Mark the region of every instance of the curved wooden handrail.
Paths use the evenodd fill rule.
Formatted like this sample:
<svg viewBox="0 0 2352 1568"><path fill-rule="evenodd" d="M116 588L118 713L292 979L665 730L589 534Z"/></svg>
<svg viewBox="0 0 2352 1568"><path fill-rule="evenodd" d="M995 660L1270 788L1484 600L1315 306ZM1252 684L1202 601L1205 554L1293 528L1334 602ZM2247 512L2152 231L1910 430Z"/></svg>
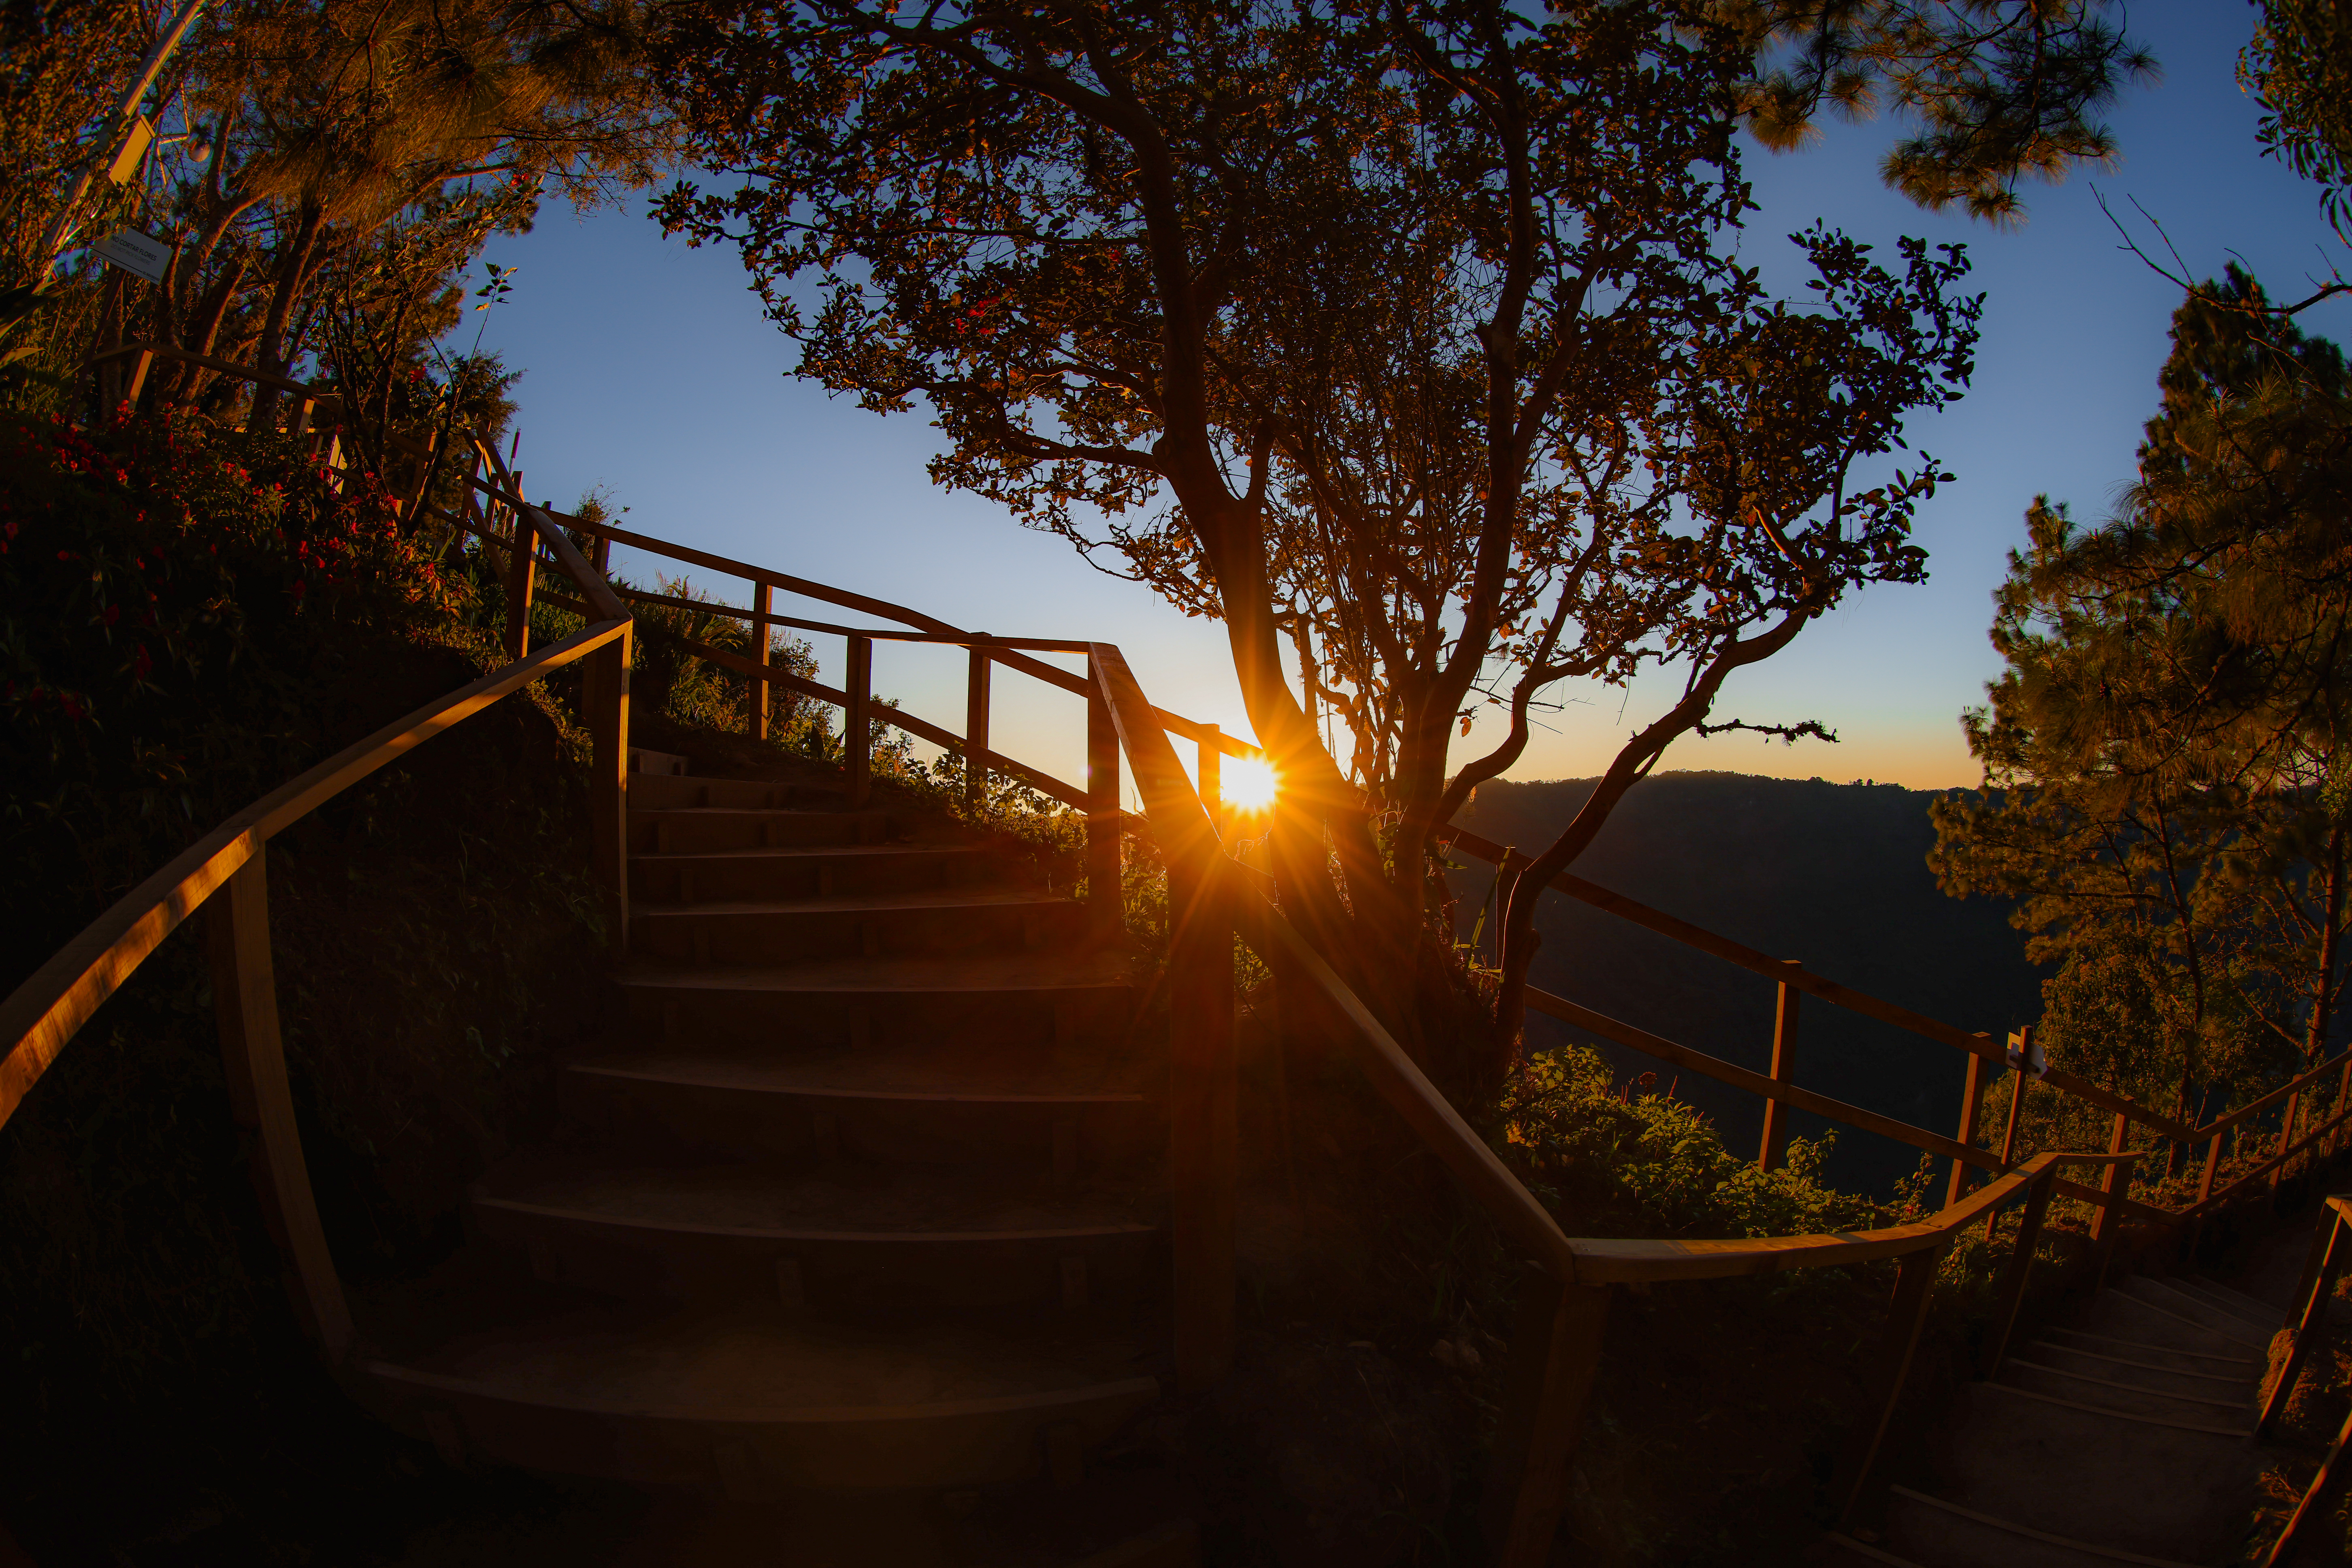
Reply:
<svg viewBox="0 0 2352 1568"><path fill-rule="evenodd" d="M2054 1152L2040 1154L1927 1219L1872 1231L1727 1240L1570 1238L1583 1283L1655 1283L1741 1277L1810 1268L1844 1267L1906 1255L1947 1242L1998 1209L2046 1173L2066 1164L2126 1164L2142 1158L2142 1151L2116 1155Z"/></svg>

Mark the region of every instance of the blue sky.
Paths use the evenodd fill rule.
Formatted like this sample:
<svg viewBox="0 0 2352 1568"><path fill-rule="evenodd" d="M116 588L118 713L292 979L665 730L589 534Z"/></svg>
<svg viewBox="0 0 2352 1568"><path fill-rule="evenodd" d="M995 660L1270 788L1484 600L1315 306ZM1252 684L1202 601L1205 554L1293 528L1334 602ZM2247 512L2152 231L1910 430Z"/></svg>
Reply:
<svg viewBox="0 0 2352 1568"><path fill-rule="evenodd" d="M2121 248L2094 192L2125 213L2134 200L2158 219L2199 277L2239 256L2282 295L2337 259L2311 189L2255 152L2256 108L2233 79L2252 11L2215 0L2135 5L2129 20L2163 62L2164 80L2129 94L2112 115L2124 154L2116 169L2028 189L2029 221L2011 231L1923 213L1881 186L1875 169L1893 126L1832 127L1818 145L1787 156L1748 151L1759 202L1743 248L1790 293L1802 281L1784 236L1820 217L1884 247L1903 233L1968 244L1988 305L1976 378L1967 400L1907 432L1958 479L1922 511L1917 537L1931 553L1929 583L1866 590L1731 687L1717 717L1824 721L1842 740L1786 746L1739 736L1679 742L1664 765L1942 786L1977 782L1957 721L1999 668L1985 639L1991 595L2035 493L2070 501L2078 519L2103 518L2132 469L2178 290ZM484 342L519 370L520 462L531 496L565 506L593 485L608 488L634 527L725 555L908 604L978 630L1118 641L1160 706L1249 733L1219 626L1182 616L1147 590L1093 572L1059 541L1024 530L985 501L933 489L923 473L937 435L919 415L877 417L789 376L793 349L761 314L734 253L663 238L640 198L584 218L551 207L530 235L496 241L486 259L519 268L513 298L491 315ZM1539 779L1598 773L1625 733L1672 699L1664 687L1583 691L1548 723L1512 775ZM1002 671L996 680L994 745L1075 779L1082 771L1083 720L1076 699ZM942 648L878 648L877 688L960 730L962 697L961 654ZM2305 325L2342 341L2352 329L2352 302L2312 311ZM744 585L695 574L698 584L740 604ZM840 668L839 638L814 639L828 675Z"/></svg>

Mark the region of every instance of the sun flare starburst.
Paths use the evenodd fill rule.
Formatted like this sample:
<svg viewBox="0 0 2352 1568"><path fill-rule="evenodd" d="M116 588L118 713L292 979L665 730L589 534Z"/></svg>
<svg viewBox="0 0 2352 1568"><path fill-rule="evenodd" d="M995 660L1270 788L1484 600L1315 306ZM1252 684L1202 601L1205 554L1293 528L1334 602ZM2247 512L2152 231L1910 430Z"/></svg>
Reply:
<svg viewBox="0 0 2352 1568"><path fill-rule="evenodd" d="M1270 762L1263 758L1239 758L1226 761L1220 782L1223 804L1244 814L1263 812L1272 807L1279 789L1279 778Z"/></svg>

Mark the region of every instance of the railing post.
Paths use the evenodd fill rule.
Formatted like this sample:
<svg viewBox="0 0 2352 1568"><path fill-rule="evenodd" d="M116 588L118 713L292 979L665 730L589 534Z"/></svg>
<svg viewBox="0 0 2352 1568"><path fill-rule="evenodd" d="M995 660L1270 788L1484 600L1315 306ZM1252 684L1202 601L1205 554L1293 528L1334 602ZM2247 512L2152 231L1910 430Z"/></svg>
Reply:
<svg viewBox="0 0 2352 1568"><path fill-rule="evenodd" d="M855 636L848 637L844 741L847 801L850 810L862 809L866 804L870 789L871 762L871 721L870 718L872 642L868 637Z"/></svg>
<svg viewBox="0 0 2352 1568"><path fill-rule="evenodd" d="M992 661L985 647L975 644L969 648L965 742L965 788L968 809L976 816L986 807Z"/></svg>
<svg viewBox="0 0 2352 1568"><path fill-rule="evenodd" d="M2030 1057L2031 1025L2019 1033L2023 1037L2017 1056L2017 1064L2011 1071L2011 1091L2007 1110L2000 1160L2003 1172L2013 1169L2016 1162L2016 1149L2028 1080L2027 1063ZM1986 1235L1988 1244L1994 1239L1997 1218L1996 1215L1988 1215Z"/></svg>
<svg viewBox="0 0 2352 1568"><path fill-rule="evenodd" d="M771 661L770 616L772 605L772 587L769 583L760 582L753 584L752 660L762 671L750 682L750 705L748 733L755 741L763 742L769 739L770 721L770 684L764 673Z"/></svg>
<svg viewBox="0 0 2352 1568"><path fill-rule="evenodd" d="M2290 1093L2285 1100L2280 1135L2275 1155L2278 1162L2272 1170L2270 1179L2271 1191L2275 1194L2286 1173L2286 1155L2294 1140L2296 1115L2304 1092L2299 1088Z"/></svg>
<svg viewBox="0 0 2352 1568"><path fill-rule="evenodd" d="M1178 1381L1187 1390L1201 1391L1219 1382L1232 1367L1236 1327L1235 1248L1238 1150L1232 892L1213 846L1192 864L1171 867L1171 950L1169 962L1170 1104L1172 1271L1175 1293L1175 1355Z"/></svg>
<svg viewBox="0 0 2352 1568"><path fill-rule="evenodd" d="M509 661L521 659L529 651L529 617L533 596L537 560L537 533L526 517L509 508L512 516L509 568L507 624L505 631L505 651Z"/></svg>
<svg viewBox="0 0 2352 1568"><path fill-rule="evenodd" d="M1987 1058L1970 1051L1968 1059L1957 1141L1971 1148L1975 1148L1985 1088ZM1965 1194L1970 1183L1972 1169L1966 1161L1954 1157L1945 1207L1956 1205Z"/></svg>
<svg viewBox="0 0 2352 1568"><path fill-rule="evenodd" d="M1514 1371L1500 1419L1482 1509L1484 1528L1499 1568L1541 1568L1549 1560L1570 1484L1573 1460L1601 1352L1612 1287L1564 1285L1538 1273L1524 1282L1511 1348Z"/></svg>
<svg viewBox="0 0 2352 1568"><path fill-rule="evenodd" d="M1934 1280L1949 1240L1903 1255L1870 1385L1874 1410L1849 1444L1838 1487L1835 1525L1843 1529L1860 1500L1902 1394L1930 1302Z"/></svg>
<svg viewBox="0 0 2352 1568"><path fill-rule="evenodd" d="M590 655L584 675L586 704L593 747L590 805L593 838L593 872L605 894L612 944L616 953L625 955L628 950L627 763L630 724L630 677L634 626Z"/></svg>
<svg viewBox="0 0 2352 1568"><path fill-rule="evenodd" d="M268 926L266 843L256 842L250 858L210 900L209 940L217 1026L234 1119L243 1131L252 1177L267 1226L289 1265L287 1286L303 1327L331 1365L344 1360L354 1338L349 1310L316 1208L292 1104L279 1028Z"/></svg>
<svg viewBox="0 0 2352 1568"><path fill-rule="evenodd" d="M1222 803L1222 732L1217 725L1203 725L1198 739L1198 781L1200 796L1212 824L1222 838L1225 826Z"/></svg>
<svg viewBox="0 0 2352 1568"><path fill-rule="evenodd" d="M2029 1184L2025 1209L2021 1218L2016 1242L1998 1288L1991 1333L1980 1363L1981 1377L1990 1381L1999 1372L2022 1302L2058 1170L2054 1163Z"/></svg>
<svg viewBox="0 0 2352 1568"><path fill-rule="evenodd" d="M1087 853L1091 924L1097 937L1110 938L1123 928L1121 874L1121 829L1119 818L1119 747L1117 731L1101 689L1100 675L1090 657L1087 741Z"/></svg>
<svg viewBox="0 0 2352 1568"><path fill-rule="evenodd" d="M1800 1016L1801 992L1784 979L1778 985L1769 1077L1776 1084L1784 1086L1792 1082ZM1779 1168L1784 1160L1789 1134L1789 1108L1777 1098L1766 1098L1758 1164L1761 1170L1769 1172ZM1791 970L1801 967L1800 961L1786 960Z"/></svg>
<svg viewBox="0 0 2352 1568"><path fill-rule="evenodd" d="M2100 1191L2102 1195L2093 1242L2099 1261L2093 1290L2103 1289L2112 1258L2122 1229L2122 1204L2130 1188L2130 1166L2125 1162L2109 1163L2102 1177ZM2126 1151L2129 1127L2127 1115L2118 1111L2113 1121L2109 1154L2121 1154Z"/></svg>
<svg viewBox="0 0 2352 1568"><path fill-rule="evenodd" d="M2352 1256L2352 1240L2341 1213L2331 1205L2324 1210L2327 1224L2314 1236L2313 1256L2305 1268L2305 1290L2298 1295L2300 1311L2289 1355L2267 1389L2253 1435L2259 1439L2267 1432L2290 1398L2313 1344L2324 1325L2336 1282Z"/></svg>
<svg viewBox="0 0 2352 1568"><path fill-rule="evenodd" d="M2340 1074L2338 1094L2335 1102L2335 1113L2338 1120L2336 1130L2331 1133L2327 1141L2326 1147L2331 1157L2340 1147L2343 1140L2344 1114L2348 1105L2352 1105L2352 1052L2347 1052L2345 1065Z"/></svg>

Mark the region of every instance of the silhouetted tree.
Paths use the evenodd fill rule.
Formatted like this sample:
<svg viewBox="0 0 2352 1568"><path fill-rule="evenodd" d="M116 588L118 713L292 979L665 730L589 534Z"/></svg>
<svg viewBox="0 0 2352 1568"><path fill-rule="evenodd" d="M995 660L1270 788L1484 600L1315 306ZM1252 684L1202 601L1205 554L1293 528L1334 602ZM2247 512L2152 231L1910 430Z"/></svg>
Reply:
<svg viewBox="0 0 2352 1568"><path fill-rule="evenodd" d="M1948 294L1964 264L1911 245L1895 271L1835 234L1804 235L1821 296L1807 310L1771 301L1729 251L1747 197L1731 137L1753 58L1749 37L1690 6L1567 4L1538 20L1500 5L1454 3L1333 15L1275 6L892 9L827 3L768 10L682 9L669 42L673 96L725 192L673 191L661 215L697 239L735 242L808 374L886 413L928 403L950 443L934 476L1003 500L1031 523L1119 552L1122 566L1187 607L1223 617L1253 723L1286 780L1275 857L1286 907L1394 999L1419 934L1426 830L1444 806L1448 735L1489 661L1520 655L1543 684L1574 672L1621 679L1649 661L1685 670L1683 700L1629 745L1596 805L1546 860L1563 866L1672 739L1704 722L1728 671L1774 653L1853 584L1919 574L1907 521L1939 477L1931 462L1864 482L1854 465L1892 449L1905 413L1948 398L1967 376L1977 306ZM1358 791L1285 675L1285 640L1307 660L1362 658L1349 684L1396 742ZM1533 899L1508 918L1503 1022L1515 1030ZM1404 826L1384 856L1370 819L1393 805ZM819 276L813 302L787 288L804 269ZM1088 508L1111 517L1107 541L1089 534Z"/></svg>
<svg viewBox="0 0 2352 1568"><path fill-rule="evenodd" d="M2035 958L2061 962L2053 1000L2097 997L2102 1037L2065 1042L2143 1081L2165 1076L2184 1110L2199 1080L2224 1084L2324 1049L2344 980L2345 830L2352 790L2352 536L2344 526L2352 465L2352 384L2338 349L2277 319L2253 279L2237 271L2197 292L2177 311L2161 406L2140 449L2141 476L2114 521L2083 531L2044 501L2029 513L2030 547L2013 556L1991 636L2009 668L1966 724L1992 795L1938 807L1936 868L1948 890L2016 896Z"/></svg>

